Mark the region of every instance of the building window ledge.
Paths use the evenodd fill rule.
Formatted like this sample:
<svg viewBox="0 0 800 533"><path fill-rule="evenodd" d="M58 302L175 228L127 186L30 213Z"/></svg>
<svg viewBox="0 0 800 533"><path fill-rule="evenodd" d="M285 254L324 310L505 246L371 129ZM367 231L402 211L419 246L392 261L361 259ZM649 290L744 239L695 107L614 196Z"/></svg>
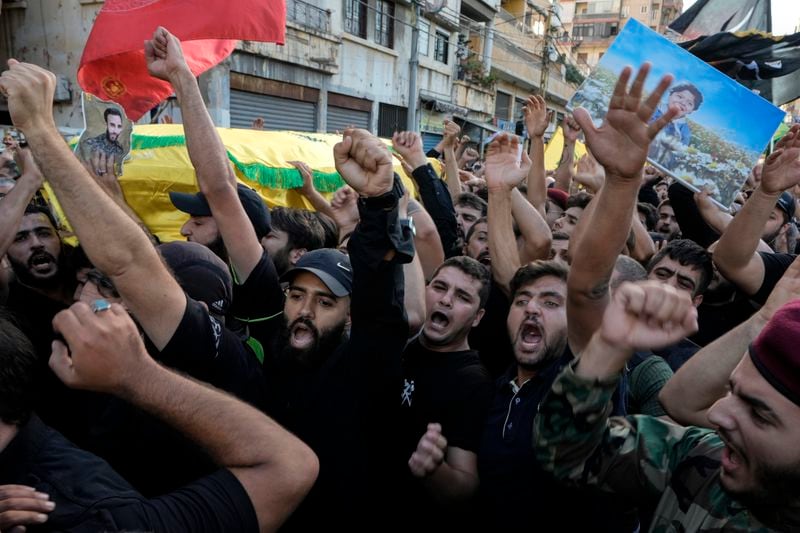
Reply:
<svg viewBox="0 0 800 533"><path fill-rule="evenodd" d="M373 42L353 35L345 32L342 35L343 40L349 41L375 50L394 57L399 57L399 53L394 50L377 44Z"/></svg>

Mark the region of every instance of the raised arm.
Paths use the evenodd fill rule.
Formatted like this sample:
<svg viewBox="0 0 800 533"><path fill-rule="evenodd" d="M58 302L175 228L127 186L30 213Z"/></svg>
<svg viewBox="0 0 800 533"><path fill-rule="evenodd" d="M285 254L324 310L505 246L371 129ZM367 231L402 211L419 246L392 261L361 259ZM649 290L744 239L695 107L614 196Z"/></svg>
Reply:
<svg viewBox="0 0 800 533"><path fill-rule="evenodd" d="M739 362L751 343L776 311L785 304L800 297L800 261L795 260L775 287L764 306L749 319L703 348L687 361L666 384L659 396L660 402L670 416L680 424L712 427L707 418L707 413L710 407L727 393L730 374Z"/></svg>
<svg viewBox="0 0 800 533"><path fill-rule="evenodd" d="M510 291L509 284L515 273L522 266L513 231L512 206L512 191L527 174L527 168L521 168L517 161L518 143L516 136L511 137L505 133L500 133L486 151L486 165L485 176L487 181L489 202L487 219L489 236L489 248L492 261L492 275L494 280L507 295Z"/></svg>
<svg viewBox="0 0 800 533"><path fill-rule="evenodd" d="M84 303L79 302L54 317L54 329L62 334L68 345L56 340L49 366L68 387L113 394L174 427L204 449L215 463L229 470L239 481L249 497L261 531L272 531L278 528L301 501L313 484L318 471L317 457L305 444L256 409L218 390L175 373L156 363L148 354L132 320L121 306L113 304L109 310L94 312ZM186 508L186 513L175 512L176 520L186 520L186 530L190 530L197 517Z"/></svg>
<svg viewBox="0 0 800 533"><path fill-rule="evenodd" d="M531 205L544 217L547 197L546 173L544 161L544 134L552 116L552 112L548 113L544 99L538 95L530 95L523 109L526 128L530 139L529 156L532 163L527 176L527 198Z"/></svg>
<svg viewBox="0 0 800 533"><path fill-rule="evenodd" d="M195 78L184 59L180 41L163 27L159 27L151 40L145 43L145 57L149 71L153 76L170 82L175 90L181 109L187 148L191 162L195 169L199 188L205 195L239 282L244 283L261 258L263 250L255 231L239 199L236 179L227 156L227 152L210 118Z"/></svg>
<svg viewBox="0 0 800 533"><path fill-rule="evenodd" d="M779 141L777 150L770 155L764 163L761 182L740 211L727 226L714 252L714 261L724 277L733 283L746 294L751 296L758 292L764 281L765 270L763 261L756 252L764 227L782 192L800 182L800 126L796 125Z"/></svg>
<svg viewBox="0 0 800 533"><path fill-rule="evenodd" d="M20 63L12 59L7 70L0 76L0 87L7 95L12 121L24 132L30 147L43 173L47 178L89 258L95 266L111 278L116 288L153 343L161 351L173 335L183 316L186 306L185 294L163 264L159 256L143 232L115 203L88 174L61 137L53 121L52 106L55 83L55 75L35 65Z"/></svg>
<svg viewBox="0 0 800 533"><path fill-rule="evenodd" d="M302 180L302 185L300 192L311 204L315 210L328 216L335 221L336 218L330 204L315 187L313 181L313 171L305 162L299 161L289 161L300 173Z"/></svg>
<svg viewBox="0 0 800 533"><path fill-rule="evenodd" d="M623 283L615 292L604 313L601 326L592 337L575 365L566 369L556 380L549 394L541 404L534 425L534 448L539 465L563 481L595 485L604 490L620 494L634 502L653 503L668 489L672 471L705 433L695 429L688 430L647 416L609 418L611 399L621 371L635 350L650 350L669 345L697 330L697 313L689 296L668 285L651 281L637 283Z"/></svg>
<svg viewBox="0 0 800 533"><path fill-rule="evenodd" d="M33 154L27 149L17 149L17 157L22 172L15 185L0 201L0 257L4 256L13 242L18 230L26 208L35 194L43 184L43 177L33 158Z"/></svg>
<svg viewBox="0 0 800 533"><path fill-rule="evenodd" d="M512 191L512 216L518 227L523 240L523 245L519 252L521 263L525 264L538 259L548 259L551 248L552 233L544 218L540 213L516 187Z"/></svg>
<svg viewBox="0 0 800 533"><path fill-rule="evenodd" d="M394 134L392 139L394 148L413 169L412 176L416 184L423 205L433 220L439 233L445 256L461 255L458 245L458 228L452 199L446 185L436 174L428 163L422 148L422 143L419 134L412 132L400 132Z"/></svg>
<svg viewBox="0 0 800 533"><path fill-rule="evenodd" d="M575 144L581 131L580 127L577 122L567 115L562 122L562 130L564 141L561 158L554 174L555 182L554 187L569 193L572 179L574 172L574 166Z"/></svg>
<svg viewBox="0 0 800 533"><path fill-rule="evenodd" d="M578 223L584 237L570 243L570 253L572 260L568 282L567 314L570 346L575 353L581 351L593 333L599 326L603 311L608 301L608 286L617 258L630 234L631 224L636 212L636 203L642 172L650 142L674 115L673 109L651 124L647 124L661 97L671 82L671 77L664 77L654 92L642 103L642 91L650 66L646 63L639 71L629 91L627 85L631 75L631 68L626 68L619 77L605 120L600 128L595 128L587 111L583 108L575 110L574 117L584 131L588 147L605 170L605 184L593 200L591 210L583 215ZM591 227L591 239L584 231Z"/></svg>
<svg viewBox="0 0 800 533"><path fill-rule="evenodd" d="M445 160L445 172L448 189L452 200L455 201L462 191L460 175L456 153L460 131L459 126L450 120L444 120L444 135L441 144Z"/></svg>

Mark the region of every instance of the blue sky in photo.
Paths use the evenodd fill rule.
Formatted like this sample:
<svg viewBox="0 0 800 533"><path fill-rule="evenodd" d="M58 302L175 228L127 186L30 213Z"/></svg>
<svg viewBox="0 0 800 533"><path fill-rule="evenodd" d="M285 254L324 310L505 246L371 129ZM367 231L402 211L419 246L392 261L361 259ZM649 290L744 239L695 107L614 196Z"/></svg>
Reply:
<svg viewBox="0 0 800 533"><path fill-rule="evenodd" d="M667 40L634 19L630 19L600 61L600 65L618 75L627 64L634 68L633 78L639 65L649 61L652 65L645 87L646 92L652 92L663 75L672 74L675 79L672 85L687 81L692 82L703 93L703 102L699 109L687 117L724 135L727 139L748 149L760 152L764 149L782 120L784 112L743 86ZM667 92L661 102L666 100Z"/></svg>

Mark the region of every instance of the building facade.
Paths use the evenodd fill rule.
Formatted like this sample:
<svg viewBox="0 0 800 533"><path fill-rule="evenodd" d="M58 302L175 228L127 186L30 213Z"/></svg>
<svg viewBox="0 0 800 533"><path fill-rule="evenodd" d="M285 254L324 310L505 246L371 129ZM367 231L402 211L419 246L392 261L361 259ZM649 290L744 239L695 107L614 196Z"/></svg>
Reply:
<svg viewBox="0 0 800 533"><path fill-rule="evenodd" d="M417 112L414 118L429 147L441 137L443 118L455 117L479 139L499 129L516 131L525 97L546 83L546 96L550 106L561 110L578 84L567 82L567 66L576 60L558 40L560 21L551 14L559 12L546 0L436 0L420 3L409 0L287 0L286 42L283 46L267 43L241 42L230 58L200 77L200 85L214 121L219 126L250 127L255 119L263 119L265 129L332 132L354 124L384 137L408 126L411 97ZM102 1L40 2L2 0L0 12L0 60L12 57L42 65L59 76L54 108L58 125L67 131L81 129L80 89L75 78L82 51ZM169 119L180 122L180 112L173 100L144 117L141 122ZM418 64L415 95L409 95L415 28L417 35ZM0 105L0 124L10 124L8 112Z"/></svg>
<svg viewBox="0 0 800 533"><path fill-rule="evenodd" d="M615 37L629 19L633 18L657 32L663 34L669 24L679 16L683 10L683 0L663 0L659 1L643 0L561 0L563 31L561 41L572 49L577 58L578 64L590 67L596 65Z"/></svg>

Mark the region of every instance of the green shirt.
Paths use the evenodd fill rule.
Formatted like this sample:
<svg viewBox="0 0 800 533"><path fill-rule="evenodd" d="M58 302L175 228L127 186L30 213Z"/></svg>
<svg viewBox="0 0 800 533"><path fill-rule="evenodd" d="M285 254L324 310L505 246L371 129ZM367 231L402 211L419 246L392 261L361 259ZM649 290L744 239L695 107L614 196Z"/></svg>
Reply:
<svg viewBox="0 0 800 533"><path fill-rule="evenodd" d="M758 516L772 525L773 530L757 518L753 511L724 491L720 483L720 458L724 445L715 431L693 427L684 427L645 415L609 418L611 397L617 381L601 383L589 382L578 377L569 365L556 380L551 391L541 404L533 432L535 452L542 468L553 473L557 478L571 483L595 485L603 490L624 495L637 505L657 505L650 532L785 531L800 531L800 521L796 511L785 508L758 508Z"/></svg>

